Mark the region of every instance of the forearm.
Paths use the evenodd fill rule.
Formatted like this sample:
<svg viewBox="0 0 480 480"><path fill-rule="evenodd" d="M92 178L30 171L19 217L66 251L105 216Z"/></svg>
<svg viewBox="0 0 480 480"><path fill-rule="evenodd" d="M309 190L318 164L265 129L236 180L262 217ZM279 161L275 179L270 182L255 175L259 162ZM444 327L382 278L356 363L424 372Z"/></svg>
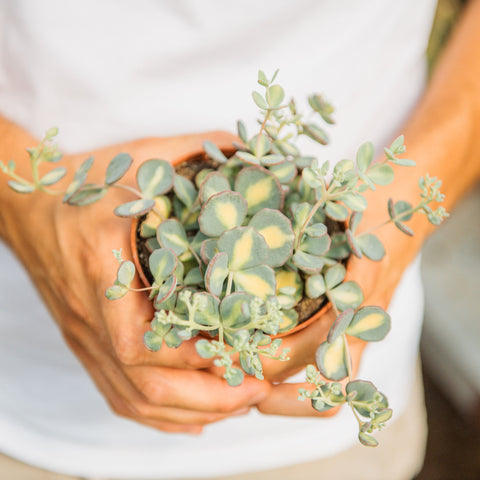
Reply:
<svg viewBox="0 0 480 480"><path fill-rule="evenodd" d="M407 200L415 206L419 200L418 177L428 174L442 180L442 192L446 197L443 205L450 211L459 199L480 177L480 57L478 53L480 46L480 0L474 0L468 7L459 23L422 99L404 128L407 157L416 161L417 167L395 167L396 178L392 186L379 188L373 194L369 193L369 207L362 226L363 231L388 218L386 204L390 197L396 200ZM408 224L415 232L414 238L408 237L391 224L381 228L377 233L386 245L387 255L383 262L390 279L386 288L390 288L398 282L403 270L419 251L424 241L434 228L423 215L415 215Z"/></svg>
<svg viewBox="0 0 480 480"><path fill-rule="evenodd" d="M34 146L38 144L37 140L15 124L4 117L0 116L0 159L5 165L11 159L16 160L16 167L15 172L26 178L30 178L31 172L26 151L26 148ZM26 207L30 199L13 191L8 187L7 183L11 178L2 173L0 176L0 238L8 242L11 235L12 219Z"/></svg>

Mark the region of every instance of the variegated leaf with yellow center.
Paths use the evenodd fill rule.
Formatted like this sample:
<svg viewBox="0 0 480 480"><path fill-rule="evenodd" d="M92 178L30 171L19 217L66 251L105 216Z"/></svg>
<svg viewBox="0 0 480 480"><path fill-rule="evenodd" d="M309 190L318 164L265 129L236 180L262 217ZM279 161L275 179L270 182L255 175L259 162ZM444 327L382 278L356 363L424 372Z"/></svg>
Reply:
<svg viewBox="0 0 480 480"><path fill-rule="evenodd" d="M235 190L241 193L247 202L248 206L248 214L252 216L264 208L268 208L280 210L283 207L284 195L281 185L277 178L270 172L264 168L260 167L249 167L242 170L235 179Z"/></svg>
<svg viewBox="0 0 480 480"><path fill-rule="evenodd" d="M281 294L280 290L283 288L287 288L289 287L294 289L292 296L296 302L300 301L302 297L303 291L303 283L300 276L298 272L292 270L284 269L280 269L276 271L275 275L277 287L276 295L280 295Z"/></svg>
<svg viewBox="0 0 480 480"><path fill-rule="evenodd" d="M355 313L352 321L346 331L346 333L366 341L378 341L383 340L390 330L391 324L390 316L382 308L375 306L368 306L360 309Z"/></svg>
<svg viewBox="0 0 480 480"><path fill-rule="evenodd" d="M363 293L360 287L357 283L352 281L347 282L343 283L333 289L329 291L329 295L332 300L340 311L344 311L350 308L354 310L360 306L364 299Z"/></svg>
<svg viewBox="0 0 480 480"><path fill-rule="evenodd" d="M226 176L219 172L214 171L207 174L201 184L199 192L199 197L202 204L206 202L210 197L218 193L231 190L230 184Z"/></svg>
<svg viewBox="0 0 480 480"><path fill-rule="evenodd" d="M264 239L254 228L250 227L236 227L222 234L218 240L217 247L220 252L227 252L229 261L228 266L230 271L235 271L259 265L265 262L268 252L268 248Z"/></svg>
<svg viewBox="0 0 480 480"><path fill-rule="evenodd" d="M333 343L323 342L316 351L316 364L321 374L326 378L333 381L340 381L348 376L348 371L345 346L343 337L339 336Z"/></svg>
<svg viewBox="0 0 480 480"><path fill-rule="evenodd" d="M156 250L150 255L149 260L149 268L154 278L155 282L159 285L169 276L174 272L177 266L177 259L174 251L168 248L163 248Z"/></svg>
<svg viewBox="0 0 480 480"><path fill-rule="evenodd" d="M228 256L226 252L221 252L216 254L209 263L205 275L205 285L209 292L219 297L221 295L223 288L223 284L229 273L228 268Z"/></svg>
<svg viewBox="0 0 480 480"><path fill-rule="evenodd" d="M240 193L229 191L216 194L209 198L202 208L198 220L199 226L202 233L211 237L216 237L220 235L225 231L241 225L247 213L247 203Z"/></svg>
<svg viewBox="0 0 480 480"><path fill-rule="evenodd" d="M244 291L262 299L265 300L270 296L275 295L275 274L272 268L266 265L259 265L241 270L235 271L233 277L236 291Z"/></svg>
<svg viewBox="0 0 480 480"><path fill-rule="evenodd" d="M220 304L220 312L222 323L226 326L240 328L250 322L250 317L245 310L244 306L249 304L253 297L245 292L234 292L223 299Z"/></svg>
<svg viewBox="0 0 480 480"><path fill-rule="evenodd" d="M139 189L145 197L151 198L168 192L173 187L175 173L171 164L165 160L157 159L151 159L141 164L137 171L136 178Z"/></svg>
<svg viewBox="0 0 480 480"><path fill-rule="evenodd" d="M283 265L292 255L295 237L291 224L289 219L279 211L266 208L257 213L252 219L249 224L264 238L269 249L266 261L267 264L273 267L278 267Z"/></svg>
<svg viewBox="0 0 480 480"><path fill-rule="evenodd" d="M165 248L171 248L177 256L181 255L189 250L189 245L185 230L182 224L177 219L169 219L160 224L157 229L157 239L161 246Z"/></svg>

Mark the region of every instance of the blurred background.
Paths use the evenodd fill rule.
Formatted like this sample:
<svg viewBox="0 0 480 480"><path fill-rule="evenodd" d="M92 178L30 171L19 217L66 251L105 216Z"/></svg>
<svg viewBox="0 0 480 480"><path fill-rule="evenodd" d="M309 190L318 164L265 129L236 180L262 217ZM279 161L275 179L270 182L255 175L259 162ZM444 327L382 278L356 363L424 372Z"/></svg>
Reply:
<svg viewBox="0 0 480 480"><path fill-rule="evenodd" d="M426 242L422 257L422 273L425 285L426 305L425 319L421 350L424 373L425 392L429 427L429 434L425 464L416 480L480 480L480 304L478 300L480 296L480 185L477 185L451 213L451 218ZM431 73L466 2L461 0L439 0L435 19L427 53Z"/></svg>

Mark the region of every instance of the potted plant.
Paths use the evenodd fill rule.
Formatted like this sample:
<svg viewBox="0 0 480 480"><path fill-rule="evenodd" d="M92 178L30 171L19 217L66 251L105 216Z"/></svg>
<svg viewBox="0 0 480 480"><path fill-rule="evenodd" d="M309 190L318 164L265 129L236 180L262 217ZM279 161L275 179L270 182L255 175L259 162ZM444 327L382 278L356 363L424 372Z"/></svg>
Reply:
<svg viewBox="0 0 480 480"><path fill-rule="evenodd" d="M261 70L257 79L264 93L253 92L253 98L261 113L258 132L249 136L242 121L238 122L238 140L229 151L222 151L211 142L205 142L203 154L171 163L154 158L141 164L136 172L137 188L126 186L137 198L116 208L115 215L132 218L132 254L136 263L122 258L121 252L113 251L120 264L115 282L106 292L107 299L116 300L132 290L131 283L138 271L155 309L150 331L144 335L145 346L155 352L163 346L174 348L197 336L196 349L200 356L214 359L215 365L224 368L224 377L231 386L240 385L245 374L263 378L262 357L288 361L288 349L281 350L282 337L305 327L332 308L336 317L325 341L318 347L315 366L307 366L307 380L313 388L299 391L299 399L309 399L316 410L323 411L347 403L359 422L359 440L372 447L378 443L369 433L385 424L392 414L386 397L370 382L353 378L348 343L349 335L367 341L381 341L390 330L390 316L378 306L363 306L363 292L357 283L345 280L349 257L353 256L379 262L386 250L372 231L356 233L367 203L363 192L393 182L394 173L391 164L410 166L414 161L398 157L405 149L402 135L385 150L385 159L374 163L374 148L368 141L359 148L356 161L342 160L330 169L329 163L302 155L294 140L303 135L321 144L328 143L328 136L318 123L305 120L293 101L286 102L283 88L275 82L277 71L270 80ZM0 167L11 179L8 185L21 194L38 190L48 193L59 193L50 188L67 174L65 167L56 167L40 178L37 166L43 162L56 162L62 157L54 141L58 129L51 128L38 147L29 150L33 181L17 176L14 161ZM116 186L133 163L129 153L120 153L108 164L104 184L87 184L87 174L94 160L90 157L80 166L63 195L63 202L76 206L87 205L101 199L112 186ZM420 179L420 201L415 207L404 201L389 201L387 223L392 223L408 236L414 234L405 224L415 212L424 212L432 224L439 224L447 214L442 206L434 211L429 204L444 200L439 188L441 182L427 176ZM333 107L316 93L308 99L313 114L332 125Z"/></svg>

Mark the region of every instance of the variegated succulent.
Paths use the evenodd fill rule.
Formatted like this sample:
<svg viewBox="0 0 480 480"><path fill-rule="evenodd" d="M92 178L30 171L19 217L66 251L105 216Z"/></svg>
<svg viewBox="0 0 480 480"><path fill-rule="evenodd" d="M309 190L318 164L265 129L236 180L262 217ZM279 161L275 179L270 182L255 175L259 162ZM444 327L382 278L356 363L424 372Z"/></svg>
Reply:
<svg viewBox="0 0 480 480"><path fill-rule="evenodd" d="M151 284L140 290L147 291L155 309L150 331L145 334L144 343L151 351L157 351L164 345L175 348L196 336L197 353L206 358L215 357L214 364L225 368L225 378L232 387L241 383L245 373L263 379L262 357L288 360L288 350L280 351L281 339L271 337L292 330L330 301L337 317L316 355L317 366L307 366L307 379L313 389L300 391L300 399L310 398L313 408L323 411L345 403L351 407L359 423L359 438L364 445L377 445L370 433L384 424L391 415L387 399L369 382L352 379L348 335L367 341L381 341L390 329L390 316L378 306L362 306L364 298L359 284L345 280L348 257L353 255L379 262L386 251L373 230L356 233L367 203L363 192L392 182L394 174L391 164L410 166L414 161L398 157L405 151L403 135L384 150L385 159L374 162L374 147L369 141L359 148L355 161L342 160L331 168L329 163L302 154L294 141L302 134L321 144L328 143L328 136L317 121L306 121L292 100L286 102L283 88L275 82L277 71L270 80L261 70L257 80L264 92L253 92L253 99L261 113L258 131L250 137L243 122L238 121L238 137L233 154L227 155L211 142L204 143L205 157L199 164L184 165L181 172L165 160L154 159L144 162L136 172L137 189L118 183L133 163L129 153L120 153L109 163L103 185L86 183L87 173L93 162L91 157L83 163L65 192L55 192L49 187L65 176L66 170L60 166L40 178L37 166L42 162L57 162L61 156L53 142L58 130L50 129L38 147L29 151L34 180L27 180L17 175L12 161L0 168L13 179L8 184L17 192L28 193L38 190L63 194L63 201L71 205L86 205L101 199L111 187L127 189L138 198L116 208L114 213L122 217L139 217L138 242L146 253L145 273ZM414 234L406 224L414 212L424 212L432 224L438 224L447 215L442 206L434 211L429 204L443 200L439 181L428 176L420 179L421 198L415 207L404 201L390 201L386 209L389 217L381 224L393 223L406 235ZM134 264L114 252L120 263L114 285L106 291L107 299L119 299L129 291L136 272ZM332 125L333 108L322 96L314 94L308 100L312 115ZM239 364L234 363L233 354L239 355Z"/></svg>

